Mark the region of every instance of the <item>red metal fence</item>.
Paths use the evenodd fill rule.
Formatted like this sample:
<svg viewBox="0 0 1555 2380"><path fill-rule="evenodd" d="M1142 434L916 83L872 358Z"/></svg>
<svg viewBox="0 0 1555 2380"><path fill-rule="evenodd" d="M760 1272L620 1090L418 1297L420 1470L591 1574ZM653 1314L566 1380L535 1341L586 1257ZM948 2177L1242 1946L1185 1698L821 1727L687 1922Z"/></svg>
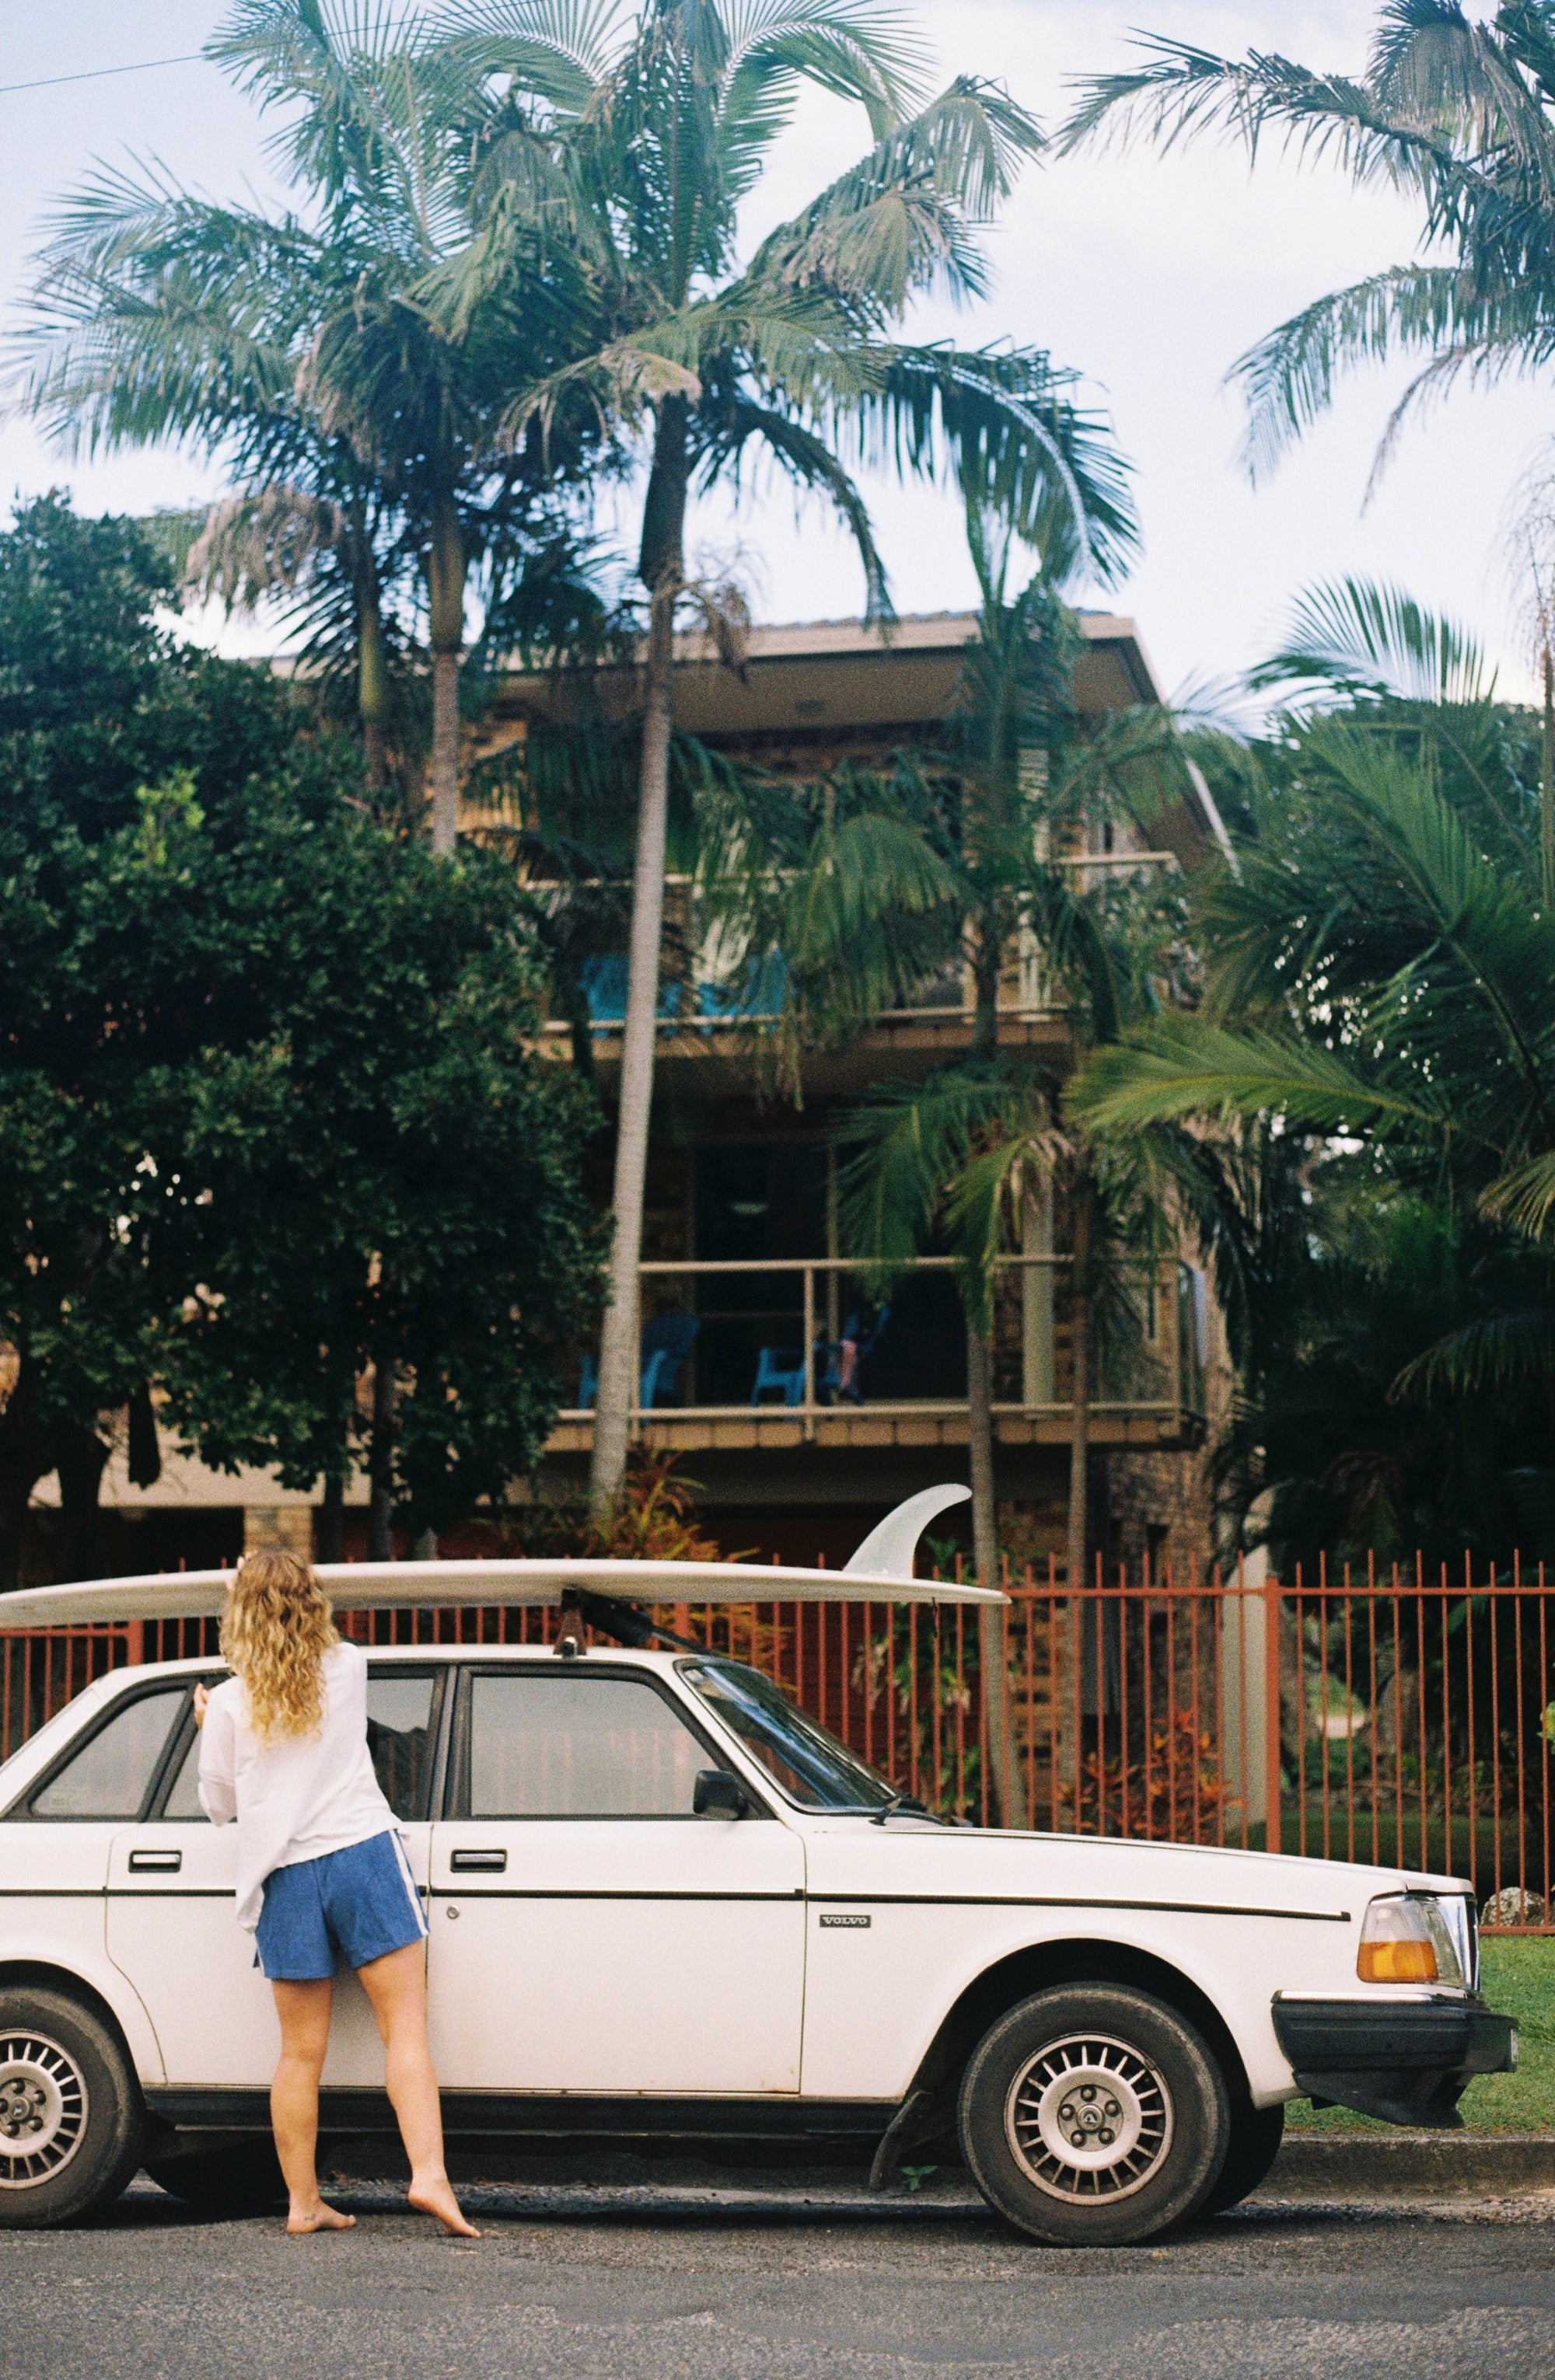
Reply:
<svg viewBox="0 0 1555 2380"><path fill-rule="evenodd" d="M1555 1586L1537 1577L1408 1572L1276 1583L1255 1572L1103 1578L1072 1597L1055 1565L1011 1578L1003 1625L1015 1823L1061 1831L1241 1846L1449 1872L1471 1877L1492 1926L1555 1933L1551 1868L1555 1748ZM945 1815L982 1824L1001 1815L990 1755L978 1608L778 1603L662 1609L661 1619L682 1634L759 1667L900 1788ZM121 1664L215 1652L215 1622L189 1621L0 1635L0 1756L7 1755L92 1677ZM559 1625L554 1609L522 1607L342 1614L342 1626L366 1644L552 1642Z"/></svg>

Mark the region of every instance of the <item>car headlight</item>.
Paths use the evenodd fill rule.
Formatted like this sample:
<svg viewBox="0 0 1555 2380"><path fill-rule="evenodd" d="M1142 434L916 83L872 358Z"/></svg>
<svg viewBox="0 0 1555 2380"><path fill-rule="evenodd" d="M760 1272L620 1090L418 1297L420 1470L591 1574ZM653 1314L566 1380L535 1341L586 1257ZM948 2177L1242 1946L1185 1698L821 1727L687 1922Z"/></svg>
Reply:
<svg viewBox="0 0 1555 2380"><path fill-rule="evenodd" d="M1399 1893L1372 1900L1365 1915L1356 1969L1361 1980L1375 1983L1418 1985L1439 1983L1461 1989L1466 1985L1454 1937L1437 1899L1431 1895Z"/></svg>

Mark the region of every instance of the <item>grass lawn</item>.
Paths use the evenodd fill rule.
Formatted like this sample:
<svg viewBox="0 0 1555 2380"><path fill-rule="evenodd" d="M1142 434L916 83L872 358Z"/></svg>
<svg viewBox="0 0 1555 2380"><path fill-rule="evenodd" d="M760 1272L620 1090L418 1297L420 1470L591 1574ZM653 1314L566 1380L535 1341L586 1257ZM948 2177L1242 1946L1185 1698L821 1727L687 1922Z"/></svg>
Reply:
<svg viewBox="0 0 1555 2380"><path fill-rule="evenodd" d="M1555 2133L1555 1936L1520 1939L1499 1937L1483 1941L1481 1990L1489 2006L1515 2017L1520 2039L1520 2062L1515 2073L1476 2077L1471 2081L1459 2106L1466 2127L1472 2131ZM1393 2128L1340 2107L1316 2111L1303 2099L1287 2107L1287 2128L1298 2131L1388 2131Z"/></svg>

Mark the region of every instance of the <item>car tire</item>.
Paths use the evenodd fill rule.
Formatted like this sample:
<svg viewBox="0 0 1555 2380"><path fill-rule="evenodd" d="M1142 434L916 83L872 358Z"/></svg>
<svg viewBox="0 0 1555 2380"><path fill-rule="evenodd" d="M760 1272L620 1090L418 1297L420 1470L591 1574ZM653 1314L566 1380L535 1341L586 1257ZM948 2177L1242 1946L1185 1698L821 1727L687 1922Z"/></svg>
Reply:
<svg viewBox="0 0 1555 2380"><path fill-rule="evenodd" d="M117 2033L92 2007L65 1993L29 1985L0 1987L0 2228L38 2228L85 2221L117 2200L139 2167L145 2125L141 2090Z"/></svg>
<svg viewBox="0 0 1555 2380"><path fill-rule="evenodd" d="M1266 2180L1274 2164L1282 2141L1286 2110L1282 2102L1260 2110L1244 2099L1232 2102L1229 2143L1221 2170L1199 2211L1206 2216L1222 2213L1240 2204Z"/></svg>
<svg viewBox="0 0 1555 2380"><path fill-rule="evenodd" d="M260 2135L208 2148L146 2159L145 2170L163 2190L199 2215L213 2219L260 2214L285 2202L287 2193L273 2140Z"/></svg>
<svg viewBox="0 0 1555 2380"><path fill-rule="evenodd" d="M977 2046L966 2070L960 2094L959 2130L966 2162L988 2203L1027 2236L1051 2245L1129 2244L1156 2237L1200 2209L1219 2176L1230 2137L1229 2096L1218 2063L1199 2034L1172 2008L1137 1989L1101 1984L1056 1987L1023 2001L998 2021Z"/></svg>

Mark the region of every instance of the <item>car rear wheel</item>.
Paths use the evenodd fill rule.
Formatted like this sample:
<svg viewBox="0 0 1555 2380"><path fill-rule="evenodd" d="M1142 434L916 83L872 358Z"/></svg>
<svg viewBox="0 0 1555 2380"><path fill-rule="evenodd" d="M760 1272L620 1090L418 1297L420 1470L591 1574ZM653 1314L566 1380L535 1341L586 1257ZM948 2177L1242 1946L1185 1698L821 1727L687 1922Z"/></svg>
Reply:
<svg viewBox="0 0 1555 2380"><path fill-rule="evenodd" d="M92 2009L63 1993L28 1986L0 1988L0 2227L43 2228L86 2219L118 2199L139 2165L144 2121L140 2088L118 2037Z"/></svg>
<svg viewBox="0 0 1555 2380"><path fill-rule="evenodd" d="M178 2150L167 2155L148 2157L145 2168L152 2180L196 2213L213 2218L258 2214L285 2201L287 2192L272 2139L261 2136L222 2142L211 2146Z"/></svg>
<svg viewBox="0 0 1555 2380"><path fill-rule="evenodd" d="M1285 2114L1283 2104L1257 2110L1245 2099L1232 2103L1229 2143L1225 2161L1200 2211L1206 2215L1219 2214L1235 2206L1258 2188L1271 2171L1282 2141Z"/></svg>
<svg viewBox="0 0 1555 2380"><path fill-rule="evenodd" d="M1177 2012L1144 1992L1111 1985L1060 1986L1022 2002L996 2023L975 2050L962 2083L959 2126L966 2162L987 2201L1027 2235L1051 2244L1125 2244L1150 2239L1200 2209L1220 2174L1229 2138L1229 2097L1217 2062L1197 2032Z"/></svg>

